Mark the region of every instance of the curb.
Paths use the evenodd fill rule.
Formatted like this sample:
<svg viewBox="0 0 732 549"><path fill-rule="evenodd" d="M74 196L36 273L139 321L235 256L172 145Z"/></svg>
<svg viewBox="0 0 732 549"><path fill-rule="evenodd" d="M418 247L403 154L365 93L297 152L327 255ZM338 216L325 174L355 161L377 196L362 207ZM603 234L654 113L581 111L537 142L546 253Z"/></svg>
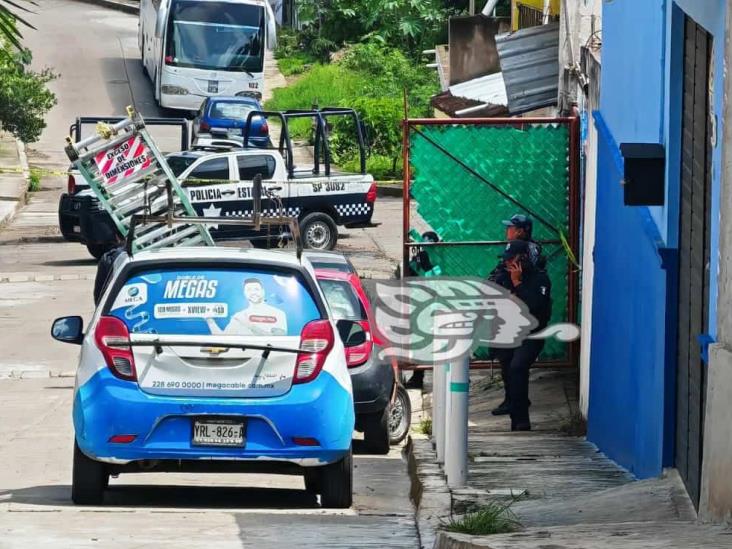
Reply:
<svg viewBox="0 0 732 549"><path fill-rule="evenodd" d="M77 281L84 280L91 281L95 280L95 274L63 274L9 273L0 273L0 284L11 284L37 282L39 283L63 281Z"/></svg>
<svg viewBox="0 0 732 549"><path fill-rule="evenodd" d="M115 0L77 0L77 1L100 6L125 13L134 14L139 14L139 2L135 5L131 3Z"/></svg>
<svg viewBox="0 0 732 549"><path fill-rule="evenodd" d="M24 142L16 138L15 140L20 168L20 172L22 176L22 186L19 191L15 204L12 210L0 219L0 228L3 228L10 224L16 215L20 208L26 204L28 192L28 187L30 183L30 169L25 148Z"/></svg>
<svg viewBox="0 0 732 549"><path fill-rule="evenodd" d="M411 483L410 496L415 506L416 523L419 534L421 549L438 549L439 528L443 520L448 519L451 513L452 501L451 493L447 485L445 477L436 461L436 455L428 438L416 438L410 434L405 450L408 464L408 472Z"/></svg>
<svg viewBox="0 0 732 549"><path fill-rule="evenodd" d="M403 189L401 186L393 185L381 185L377 184L377 196L382 197L403 197Z"/></svg>

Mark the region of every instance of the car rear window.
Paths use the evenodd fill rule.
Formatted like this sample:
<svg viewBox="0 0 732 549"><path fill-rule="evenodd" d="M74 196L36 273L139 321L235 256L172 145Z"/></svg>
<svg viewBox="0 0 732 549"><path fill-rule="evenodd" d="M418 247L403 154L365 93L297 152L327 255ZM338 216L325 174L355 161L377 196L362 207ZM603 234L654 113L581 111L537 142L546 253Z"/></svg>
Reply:
<svg viewBox="0 0 732 549"><path fill-rule="evenodd" d="M295 272L275 272L257 269L211 268L153 269L135 273L116 294L108 313L122 320L133 334L192 335L295 336L300 334L305 324L321 317L317 305L300 275Z"/></svg>
<svg viewBox="0 0 732 549"><path fill-rule="evenodd" d="M344 273L352 273L353 271L347 263L326 260L310 259L311 263L315 269L324 269L333 270Z"/></svg>
<svg viewBox="0 0 732 549"><path fill-rule="evenodd" d="M320 279L319 282L331 310L336 320L367 320L366 313L352 286L348 282L335 280L330 280Z"/></svg>
<svg viewBox="0 0 732 549"><path fill-rule="evenodd" d="M254 110L253 105L240 103L226 102L220 102L214 104L211 109L211 117L217 119L227 119L242 120L246 118L250 111Z"/></svg>

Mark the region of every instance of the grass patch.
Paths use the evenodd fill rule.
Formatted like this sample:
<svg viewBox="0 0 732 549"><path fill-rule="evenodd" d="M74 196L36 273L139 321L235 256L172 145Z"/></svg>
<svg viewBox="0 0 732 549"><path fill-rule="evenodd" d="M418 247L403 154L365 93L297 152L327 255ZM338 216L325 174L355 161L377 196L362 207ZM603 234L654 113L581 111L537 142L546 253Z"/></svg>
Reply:
<svg viewBox="0 0 732 549"><path fill-rule="evenodd" d="M28 192L36 192L40 191L41 187L41 174L39 170L31 169L29 178L28 187Z"/></svg>
<svg viewBox="0 0 732 549"><path fill-rule="evenodd" d="M432 434L432 418L424 418L415 428L416 432L424 435L431 436Z"/></svg>
<svg viewBox="0 0 732 549"><path fill-rule="evenodd" d="M367 173L371 174L376 181L398 180L402 180L402 166L403 162L401 158L397 159L396 165L391 158L381 155L374 154L367 157ZM343 170L348 172L357 173L360 171L360 162L358 158L352 158L342 163Z"/></svg>
<svg viewBox="0 0 732 549"><path fill-rule="evenodd" d="M451 519L441 525L446 531L471 535L489 535L507 533L513 532L521 528L521 524L515 515L510 509L513 502L505 504L496 502L492 502L481 506L478 510L466 514L460 519Z"/></svg>
<svg viewBox="0 0 732 549"><path fill-rule="evenodd" d="M349 100L358 96L363 87L363 77L352 71L344 69L336 65L323 65L317 64L301 78L287 87L275 89L272 97L265 105L268 110L309 109L316 104L322 107L329 106L339 106L345 100Z"/></svg>
<svg viewBox="0 0 732 549"><path fill-rule="evenodd" d="M286 57L278 58L277 61L280 72L285 76L292 76L301 74L307 71L313 65L317 62L316 58L305 52L298 52Z"/></svg>

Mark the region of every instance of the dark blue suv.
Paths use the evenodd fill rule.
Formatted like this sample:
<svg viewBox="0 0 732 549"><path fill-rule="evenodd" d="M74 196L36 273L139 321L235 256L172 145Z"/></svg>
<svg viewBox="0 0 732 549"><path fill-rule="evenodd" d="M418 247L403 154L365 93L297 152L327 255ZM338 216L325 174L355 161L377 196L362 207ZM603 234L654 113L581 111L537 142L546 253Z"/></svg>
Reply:
<svg viewBox="0 0 732 549"><path fill-rule="evenodd" d="M220 138L234 140L242 140L248 114L252 111L262 111L262 106L259 101L251 97L241 96L230 97L220 96L218 97L209 97L204 100L192 124L192 135L194 144L200 137L213 139ZM252 118L248 146L253 146L265 148L270 144L269 129L266 119L260 115Z"/></svg>

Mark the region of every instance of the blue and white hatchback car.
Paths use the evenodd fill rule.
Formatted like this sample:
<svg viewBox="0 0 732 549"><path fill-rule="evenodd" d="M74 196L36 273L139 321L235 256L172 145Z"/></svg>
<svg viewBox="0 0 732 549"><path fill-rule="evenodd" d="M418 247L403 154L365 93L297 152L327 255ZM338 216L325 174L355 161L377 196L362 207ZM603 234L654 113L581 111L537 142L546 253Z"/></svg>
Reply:
<svg viewBox="0 0 732 549"><path fill-rule="evenodd" d="M365 336L357 323L333 321L309 262L286 252L216 248L172 248L119 257L102 298L85 334L80 316L55 320L51 333L56 340L82 345L72 407L75 432L72 497L76 504L101 504L111 474L150 471L191 471L269 472L304 475L307 490L320 494L322 506L344 508L352 503L352 464L351 441L354 424L354 405L343 347L360 344Z"/></svg>

